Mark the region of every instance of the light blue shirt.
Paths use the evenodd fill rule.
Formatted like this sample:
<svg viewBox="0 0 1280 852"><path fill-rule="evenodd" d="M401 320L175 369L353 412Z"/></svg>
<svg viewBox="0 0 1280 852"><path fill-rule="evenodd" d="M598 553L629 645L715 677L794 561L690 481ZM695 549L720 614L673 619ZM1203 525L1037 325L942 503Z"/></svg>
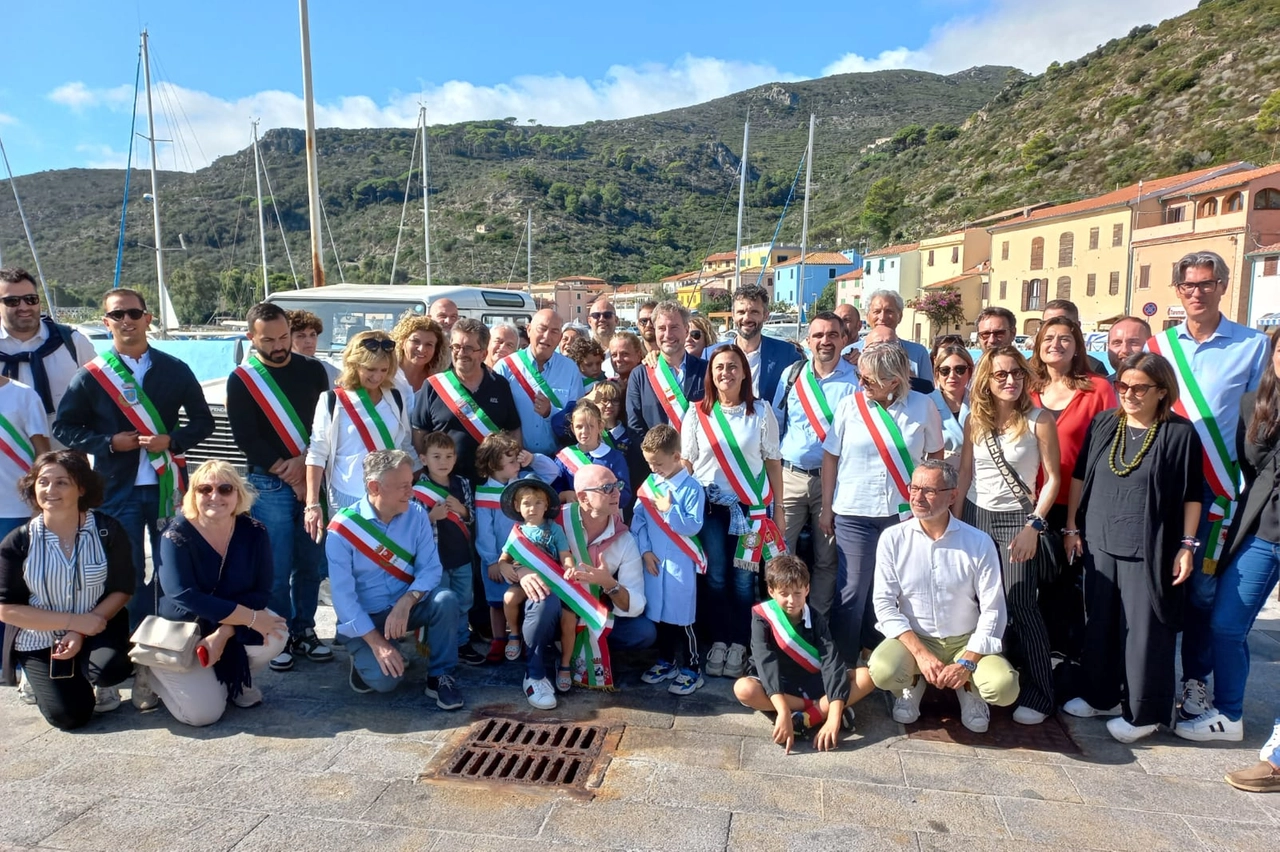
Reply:
<svg viewBox="0 0 1280 852"><path fill-rule="evenodd" d="M506 358L498 364L494 372L509 381L521 424L524 447L531 452L552 455L559 451L551 420L571 402L578 400L584 393L582 377L577 364L556 350L541 369L541 374L562 405L558 409L553 402L551 415L543 418L534 411L533 400L510 368Z"/></svg>
<svg viewBox="0 0 1280 852"><path fill-rule="evenodd" d="M382 533L413 555L413 583L406 583L394 577L360 552L343 536L331 532L326 536L325 551L328 560L332 602L337 616L337 633L349 637L359 637L376 628L371 615L389 610L408 590L428 594L438 586L442 575L442 567L427 510L416 499L410 502L408 510L394 517L389 524L382 523L366 497L352 507Z"/></svg>
<svg viewBox="0 0 1280 852"><path fill-rule="evenodd" d="M928 348L916 342L899 338L899 343L907 354L912 366L912 374L917 377L934 383L934 374ZM861 351L865 346L865 338L847 347L842 351L842 355L854 350Z"/></svg>
<svg viewBox="0 0 1280 852"><path fill-rule="evenodd" d="M788 393L785 380L791 375L787 372L779 383L774 406L782 434L780 445L783 461L806 470L816 470L822 465L823 446L798 397L799 375ZM830 375L818 378L818 384L825 395L833 415L844 397L861 389L855 368L841 357ZM782 407L784 394L787 404L785 416Z"/></svg>
<svg viewBox="0 0 1280 852"><path fill-rule="evenodd" d="M958 466L959 462L959 456L964 440L964 427L970 413L969 396L967 392L962 402L958 416L954 416L940 389L935 389L930 397L934 402L939 412L941 419L944 444L944 459L951 461L953 465Z"/></svg>
<svg viewBox="0 0 1280 852"><path fill-rule="evenodd" d="M1230 457L1234 463L1237 453L1236 440L1240 402L1244 394L1257 389L1269 359L1269 339L1261 333L1220 316L1219 325L1210 337L1199 343L1188 332L1186 322L1176 327L1178 341L1216 422ZM1180 399L1181 403L1190 412L1195 410L1191 399ZM1213 452L1213 447L1205 446L1205 452ZM1160 332L1161 344L1168 342Z"/></svg>

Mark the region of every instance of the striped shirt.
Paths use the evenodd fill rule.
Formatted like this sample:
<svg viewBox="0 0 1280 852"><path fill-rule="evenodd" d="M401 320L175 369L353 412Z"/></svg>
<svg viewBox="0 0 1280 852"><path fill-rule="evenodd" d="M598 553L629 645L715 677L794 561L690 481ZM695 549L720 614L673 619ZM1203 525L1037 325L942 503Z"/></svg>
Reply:
<svg viewBox="0 0 1280 852"><path fill-rule="evenodd" d="M58 612L81 614L91 611L107 593L108 563L103 540L105 530L100 531L94 513L90 510L78 532L72 557L68 557L60 547L58 537L46 528L42 516L38 515L29 522L30 546L21 576L29 594L27 606ZM37 631L22 629L16 635L14 648L19 651L29 652L53 647L65 631Z"/></svg>

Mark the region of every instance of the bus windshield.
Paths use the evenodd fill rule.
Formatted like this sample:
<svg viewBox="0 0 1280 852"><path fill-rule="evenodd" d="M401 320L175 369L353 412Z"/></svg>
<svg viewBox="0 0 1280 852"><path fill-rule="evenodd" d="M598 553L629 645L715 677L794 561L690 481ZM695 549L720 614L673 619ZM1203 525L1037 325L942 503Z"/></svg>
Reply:
<svg viewBox="0 0 1280 852"><path fill-rule="evenodd" d="M342 350L350 338L361 331L378 330L389 332L405 314L420 316L427 314L425 303L418 301L347 301L284 297L272 299L286 310L306 310L318 315L325 329L318 337L317 351L335 353Z"/></svg>

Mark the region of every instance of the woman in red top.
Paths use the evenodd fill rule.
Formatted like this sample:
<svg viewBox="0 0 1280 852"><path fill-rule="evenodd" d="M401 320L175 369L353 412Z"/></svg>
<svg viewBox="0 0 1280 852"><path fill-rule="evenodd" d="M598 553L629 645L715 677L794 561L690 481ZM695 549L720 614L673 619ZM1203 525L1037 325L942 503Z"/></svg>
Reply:
<svg viewBox="0 0 1280 852"><path fill-rule="evenodd" d="M1091 421L1100 412L1117 407L1118 403L1111 381L1107 377L1090 373L1084 340L1079 324L1066 316L1058 316L1043 322L1036 335L1030 365L1034 380L1032 396L1034 404L1051 414L1057 423L1062 481L1069 482ZM1048 631L1052 652L1072 662L1079 661L1083 641L1084 621L1082 578L1082 563L1076 562L1056 577L1045 578L1041 586L1040 605ZM1068 490L1063 487L1047 519L1050 528L1061 530L1065 526ZM1058 564L1067 565L1066 555L1060 553Z"/></svg>

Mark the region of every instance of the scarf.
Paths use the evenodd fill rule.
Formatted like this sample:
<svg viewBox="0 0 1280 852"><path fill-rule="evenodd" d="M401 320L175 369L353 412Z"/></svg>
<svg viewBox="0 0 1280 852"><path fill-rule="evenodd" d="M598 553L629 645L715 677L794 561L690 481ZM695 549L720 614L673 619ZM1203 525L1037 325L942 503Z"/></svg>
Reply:
<svg viewBox="0 0 1280 852"><path fill-rule="evenodd" d="M52 400L51 389L43 360L65 344L61 333L49 317L42 317L42 321L46 327L48 337L36 350L10 354L0 353L0 364L3 364L3 376L18 380L20 365L24 363L30 363L32 386L39 396L47 413L53 413L55 409Z"/></svg>

